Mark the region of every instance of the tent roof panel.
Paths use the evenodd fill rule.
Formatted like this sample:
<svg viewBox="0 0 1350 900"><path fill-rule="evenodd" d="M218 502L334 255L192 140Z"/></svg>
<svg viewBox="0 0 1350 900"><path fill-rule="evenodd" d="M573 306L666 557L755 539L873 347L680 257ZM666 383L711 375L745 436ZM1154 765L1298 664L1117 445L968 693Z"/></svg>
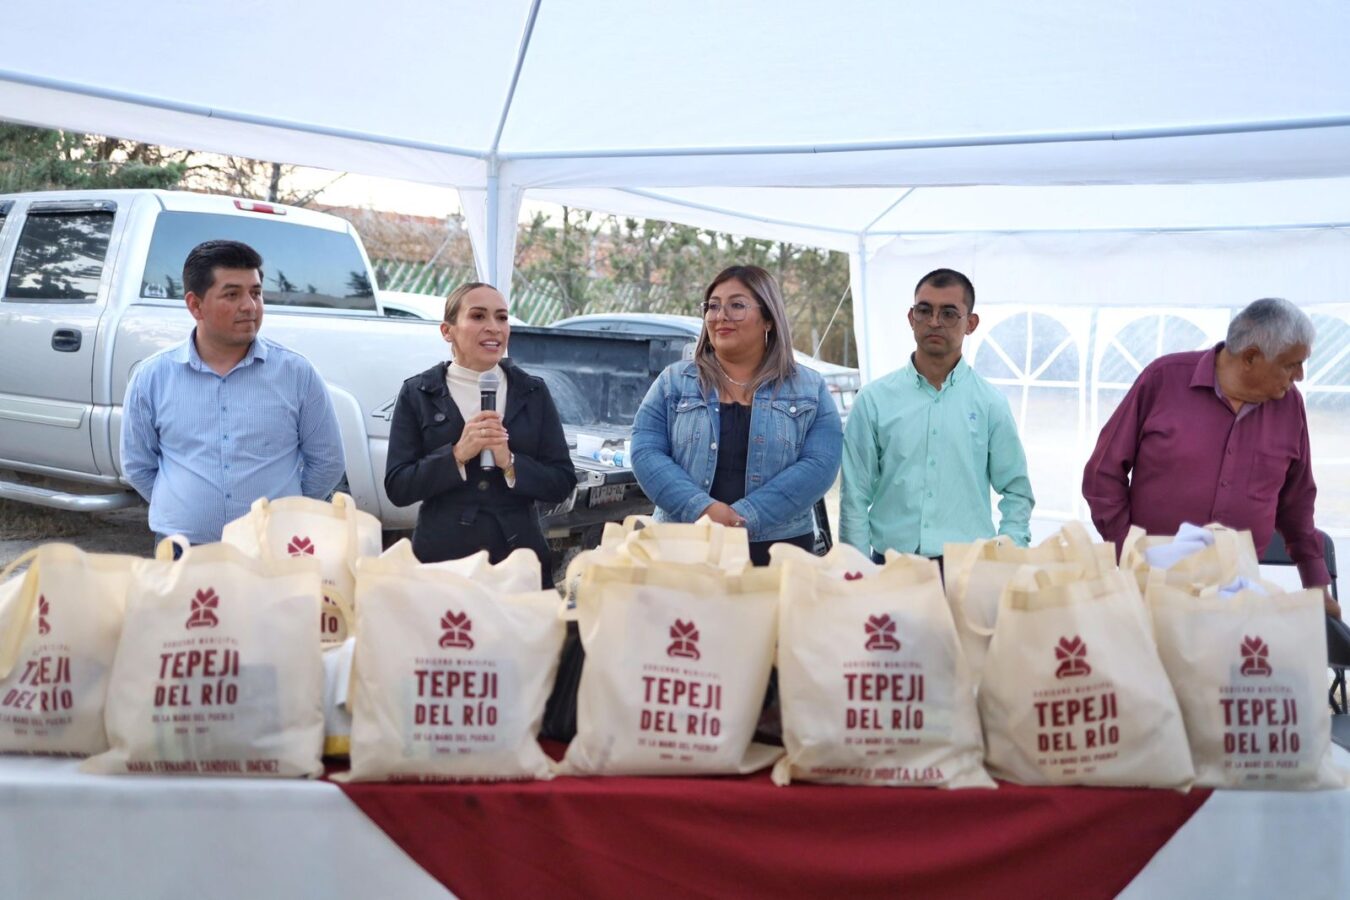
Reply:
<svg viewBox="0 0 1350 900"><path fill-rule="evenodd" d="M170 105L187 105L244 117L294 122L316 130L352 131L400 140L486 151L497 128L529 5L528 0L495 0L491 3L430 3L419 0L385 0L377 5L353 0L297 0L281 3L241 0L227 9L213 4L165 4L160 0L120 0L115 4L22 1L5 5L6 50L0 68L26 77L52 79L101 91L119 92ZM194 148L199 145L194 131L186 129L168 143ZM241 141L232 152L260 156Z"/></svg>
<svg viewBox="0 0 1350 900"><path fill-rule="evenodd" d="M1033 0L1012 4L957 0L941 5L838 0L779 0L771 5L700 0L635 7L624 0L577 0L542 5L502 148L506 152L581 152L741 146L806 146L1087 130L1126 130L1350 114L1350 65L1340 43L1350 28L1350 6L1325 0L1295 2L1244 15L1222 0L1148 0L1112 5Z"/></svg>

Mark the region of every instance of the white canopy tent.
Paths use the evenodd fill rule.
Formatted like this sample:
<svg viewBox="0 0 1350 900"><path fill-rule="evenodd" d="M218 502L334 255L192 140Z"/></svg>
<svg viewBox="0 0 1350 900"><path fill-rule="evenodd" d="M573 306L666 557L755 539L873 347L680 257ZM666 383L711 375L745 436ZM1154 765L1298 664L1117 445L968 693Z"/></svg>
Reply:
<svg viewBox="0 0 1350 900"><path fill-rule="evenodd" d="M1034 308L1083 307L1065 316L1079 371L1075 453L1096 431L1096 367L1111 348L1096 336L1106 310L1146 307L1218 310L1217 318L1188 313L1205 341L1220 332L1229 310L1259 296L1278 293L1345 321L1350 248L1350 5L1338 0L1296 0L1278 6L1249 0L1141 0L1115 5L1075 0L953 0L939 5L880 0L636 3L631 0L409 0L215 4L130 0L107 6L60 0L13 0L5 12L6 52L0 63L0 118L460 188L483 278L509 287L519 205L527 197L844 250L852 257L855 324L864 378L893 369L907 354L903 310L919 275L940 264L961 268L975 279L985 321L977 337ZM1022 390L1023 428L1028 428L1027 386L1037 380L1027 323L1027 354L1004 385Z"/></svg>

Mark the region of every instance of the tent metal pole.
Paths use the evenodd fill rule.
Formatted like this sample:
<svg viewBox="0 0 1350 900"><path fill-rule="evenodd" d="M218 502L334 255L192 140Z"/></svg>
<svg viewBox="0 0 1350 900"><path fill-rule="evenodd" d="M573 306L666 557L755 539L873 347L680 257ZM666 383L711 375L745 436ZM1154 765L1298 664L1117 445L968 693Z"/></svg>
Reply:
<svg viewBox="0 0 1350 900"><path fill-rule="evenodd" d="M487 245L484 253L488 272L479 274L481 279L490 284L495 284L499 249L499 237L498 233L499 213L498 203L500 182L499 163L494 155L488 158L488 172L486 180L486 236ZM509 308L511 285L497 285L498 290L507 298Z"/></svg>
<svg viewBox="0 0 1350 900"><path fill-rule="evenodd" d="M21 73L0 69L0 81L44 89L148 107L178 113L270 128L411 149L451 154L481 160L487 159L485 152L461 147L291 121L277 118L219 109L136 93L121 91Z"/></svg>
<svg viewBox="0 0 1350 900"><path fill-rule="evenodd" d="M515 93L528 51L539 9L541 0L533 0L524 27L515 65L491 146L491 155L496 156L499 150L501 138L508 120Z"/></svg>
<svg viewBox="0 0 1350 900"><path fill-rule="evenodd" d="M985 235L1133 234L1176 233L1261 232L1300 230L1330 230L1350 228L1350 221L1253 225L1230 225L1099 227L1047 229L972 229L879 231L869 232L869 236L886 237Z"/></svg>
<svg viewBox="0 0 1350 900"><path fill-rule="evenodd" d="M868 318L869 302L866 233L860 233L857 237L858 271L858 286L853 295L854 325L855 336L858 346L858 359L861 379L864 384L871 380L871 351L865 346L866 335L870 333Z"/></svg>
<svg viewBox="0 0 1350 900"><path fill-rule="evenodd" d="M865 226L863 230L864 235L870 232L874 226L885 218L914 193L917 188L911 187L903 192L889 207Z"/></svg>
<svg viewBox="0 0 1350 900"><path fill-rule="evenodd" d="M816 225L811 223L768 217L680 199L656 192L637 189L621 188L610 188L618 192L670 204L674 206L722 215L759 223L799 228L816 232L854 236L859 233L855 230ZM547 201L547 195L539 198Z"/></svg>
<svg viewBox="0 0 1350 900"><path fill-rule="evenodd" d="M641 148L600 148L585 150L516 152L502 155L503 160L563 160L570 159L782 155L848 153L927 149L951 149L1004 146L1125 141L1340 128L1350 127L1350 114L1320 117L1112 130L1024 133L923 138L888 141L815 144Z"/></svg>

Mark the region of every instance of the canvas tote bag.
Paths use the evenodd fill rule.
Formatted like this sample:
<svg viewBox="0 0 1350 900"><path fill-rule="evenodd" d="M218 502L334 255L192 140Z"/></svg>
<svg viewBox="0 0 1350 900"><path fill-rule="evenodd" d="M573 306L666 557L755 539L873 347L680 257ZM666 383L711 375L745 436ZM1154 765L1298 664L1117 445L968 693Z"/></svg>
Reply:
<svg viewBox="0 0 1350 900"><path fill-rule="evenodd" d="M103 712L109 676L120 633L134 556L86 553L68 544L46 544L17 558L0 575L0 752L13 752L88 756L108 749ZM26 562L29 568L20 575L12 574Z"/></svg>
<svg viewBox="0 0 1350 900"><path fill-rule="evenodd" d="M1147 587L1160 656L1175 689L1186 727L1199 785L1211 787L1280 790L1336 788L1347 786L1346 774L1332 764L1327 689L1327 664L1322 593L1319 589L1286 593L1275 585L1263 585L1268 593L1248 589L1223 598L1215 585L1196 591L1169 584L1163 573L1155 570Z"/></svg>
<svg viewBox="0 0 1350 900"><path fill-rule="evenodd" d="M713 566L656 562L643 566L601 564L588 567L582 578L575 611L586 656L578 697L578 730L562 764L562 773L576 775L679 775L745 773L766 767L781 754L781 749L751 743L773 662L779 572L765 567L731 575Z"/></svg>
<svg viewBox="0 0 1350 900"><path fill-rule="evenodd" d="M1103 786L1185 787L1194 775L1177 699L1157 654L1148 618L1132 575L1116 570L1090 579L1066 570L1049 570L1028 566L1019 571L1004 592L980 684L978 702L987 745L986 766L993 776L1024 784L1074 784Z"/></svg>
<svg viewBox="0 0 1350 900"><path fill-rule="evenodd" d="M346 756L350 739L351 715L343 700L351 668L354 584L353 565L358 558L380 555L383 529L377 517L359 510L349 495L335 492L331 503L298 495L269 501L266 497L255 500L248 513L225 526L221 539L251 555L267 559L308 556L319 560L324 587L324 602L319 622L319 638L324 647L325 690L324 695L325 733L325 756Z"/></svg>
<svg viewBox="0 0 1350 900"><path fill-rule="evenodd" d="M1150 565L1146 556L1147 551L1173 543L1174 536L1150 536L1137 526L1132 526L1122 546L1120 569L1134 573L1142 594L1145 590L1152 571L1165 572L1165 582L1180 586L1221 586L1231 584L1241 577L1254 581L1260 579L1259 561L1250 531L1239 531L1214 523L1204 526L1214 542L1181 559L1164 569L1157 569Z"/></svg>
<svg viewBox="0 0 1350 900"><path fill-rule="evenodd" d="M496 567L486 565L487 553L456 562L473 574L455 573L448 564L410 565L396 558L365 559L357 562L358 628L352 687L351 780L446 781L550 778L553 766L536 742L540 722L554 678L565 627L559 616L560 598L555 590L539 591L539 562L531 550L518 550ZM530 560L534 570L513 577L510 570L523 568L517 558ZM499 579L493 569L505 569Z"/></svg>
<svg viewBox="0 0 1350 900"><path fill-rule="evenodd" d="M750 564L748 536L745 529L723 526L705 517L694 523L656 522L645 516L629 516L621 523L606 523L599 546L576 556L568 566L565 589L568 600L574 605L576 589L587 567L600 563L642 565L653 562L684 563L713 566L729 572L739 572Z"/></svg>
<svg viewBox="0 0 1350 900"><path fill-rule="evenodd" d="M83 770L98 773L318 776L323 742L323 668L313 626L320 612L322 585L318 561L308 558L261 560L224 543L189 547L173 562L171 540L164 540L157 551L157 560L138 560L133 566L124 625L110 676L105 718L110 750L85 762Z"/></svg>
<svg viewBox="0 0 1350 900"><path fill-rule="evenodd" d="M381 524L377 518L358 509L350 496L336 492L331 503L304 497L287 497L275 500L260 498L254 502L246 515L227 524L222 532L222 542L233 545L248 554L266 559L308 556L319 560L324 590L324 608L319 624L319 638L327 646L337 647L349 637L350 612L354 594L354 577L352 567L358 558L380 556L382 540Z"/></svg>
<svg viewBox="0 0 1350 900"><path fill-rule="evenodd" d="M975 700L974 680L961 651L936 564L930 560L892 553L884 567L836 569L807 562L779 547L771 548L775 562L783 559L777 660L786 756L774 766L773 781L782 786L795 779L830 783L899 786L996 787L982 767L983 743Z"/></svg>
<svg viewBox="0 0 1350 900"><path fill-rule="evenodd" d="M784 565L790 561L799 567L804 566L837 580L854 580L874 575L882 571L883 566L874 562L870 557L849 544L837 543L822 557L794 544L780 543L771 546L769 550L772 565Z"/></svg>
<svg viewBox="0 0 1350 900"><path fill-rule="evenodd" d="M1093 542L1085 526L1079 522L1069 522L1057 533L1035 547L1019 547L1005 536L964 544L945 544L944 551L946 578L945 590L966 658L978 680L999 608L999 601L1004 589L1022 565L1031 564L1077 572L1104 572L1116 569L1114 546L1108 543Z"/></svg>

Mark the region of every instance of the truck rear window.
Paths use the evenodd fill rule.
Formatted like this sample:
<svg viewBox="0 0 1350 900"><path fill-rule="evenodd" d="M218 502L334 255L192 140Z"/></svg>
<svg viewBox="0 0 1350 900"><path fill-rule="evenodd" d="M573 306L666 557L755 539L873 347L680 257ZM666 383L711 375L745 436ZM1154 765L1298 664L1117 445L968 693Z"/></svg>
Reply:
<svg viewBox="0 0 1350 900"><path fill-rule="evenodd" d="M24 224L4 295L11 300L32 300L90 302L96 299L109 243L114 217L112 212L94 211L65 211L43 212L32 210Z"/></svg>
<svg viewBox="0 0 1350 900"><path fill-rule="evenodd" d="M371 277L355 242L349 234L289 223L236 216L178 211L161 213L157 218L140 293L143 298L183 298L182 268L188 252L200 242L215 239L239 240L253 247L263 256L264 299L271 305L377 312Z"/></svg>

